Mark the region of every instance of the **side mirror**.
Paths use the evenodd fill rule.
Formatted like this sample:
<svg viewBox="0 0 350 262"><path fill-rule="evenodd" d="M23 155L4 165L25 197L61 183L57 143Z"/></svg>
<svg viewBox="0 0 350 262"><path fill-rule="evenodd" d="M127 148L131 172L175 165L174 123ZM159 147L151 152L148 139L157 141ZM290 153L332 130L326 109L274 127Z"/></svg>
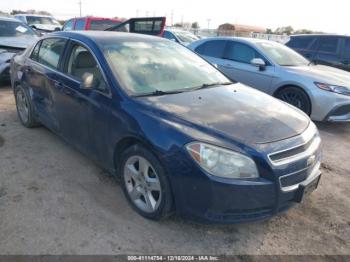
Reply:
<svg viewBox="0 0 350 262"><path fill-rule="evenodd" d="M251 60L251 64L259 68L260 71L262 71L266 69L266 64L263 59L259 58L255 58Z"/></svg>
<svg viewBox="0 0 350 262"><path fill-rule="evenodd" d="M100 82L94 75L94 74L86 72L86 73L83 74L82 79L81 86L79 86L83 89L90 89L97 88L99 86Z"/></svg>

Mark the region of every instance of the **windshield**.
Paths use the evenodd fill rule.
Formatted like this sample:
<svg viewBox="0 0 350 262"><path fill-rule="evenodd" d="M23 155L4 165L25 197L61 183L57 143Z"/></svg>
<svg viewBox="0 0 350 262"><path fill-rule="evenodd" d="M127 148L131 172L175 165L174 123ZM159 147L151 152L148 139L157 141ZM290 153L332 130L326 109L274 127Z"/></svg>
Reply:
<svg viewBox="0 0 350 262"><path fill-rule="evenodd" d="M182 42L191 43L197 40L199 40L199 38L193 34L192 33L184 32L173 32L180 40Z"/></svg>
<svg viewBox="0 0 350 262"><path fill-rule="evenodd" d="M108 20L92 20L90 24L90 30L100 30L102 31L117 25L121 24L122 23L118 21Z"/></svg>
<svg viewBox="0 0 350 262"><path fill-rule="evenodd" d="M20 22L10 21L1 21L0 19L0 37L10 37L29 36L36 36L36 33L29 27Z"/></svg>
<svg viewBox="0 0 350 262"><path fill-rule="evenodd" d="M175 43L170 43L166 41L161 41L143 42L131 41L129 42L122 42L117 44L111 43L103 46L104 53L109 64L116 77L122 84L129 94L134 95L139 95L157 92L155 91L171 92L191 90L204 84L226 83L230 81L207 62L191 51L184 47Z"/></svg>
<svg viewBox="0 0 350 262"><path fill-rule="evenodd" d="M281 44L274 42L263 42L255 44L264 52L265 56L266 55L272 60L276 63L281 66L299 66L308 65L309 61L291 49Z"/></svg>
<svg viewBox="0 0 350 262"><path fill-rule="evenodd" d="M30 16L27 16L26 18L29 25L39 24L56 25L60 25L60 23L56 20L54 18L48 17Z"/></svg>

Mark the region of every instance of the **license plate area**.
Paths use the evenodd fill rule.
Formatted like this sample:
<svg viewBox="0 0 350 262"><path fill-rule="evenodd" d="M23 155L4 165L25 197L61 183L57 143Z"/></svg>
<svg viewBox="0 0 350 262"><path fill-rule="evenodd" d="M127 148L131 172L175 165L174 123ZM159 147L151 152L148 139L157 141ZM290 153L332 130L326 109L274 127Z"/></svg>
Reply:
<svg viewBox="0 0 350 262"><path fill-rule="evenodd" d="M300 184L295 194L294 201L300 203L304 197L314 191L318 186L319 182L321 178L321 175L320 175L308 184L306 184L308 185Z"/></svg>

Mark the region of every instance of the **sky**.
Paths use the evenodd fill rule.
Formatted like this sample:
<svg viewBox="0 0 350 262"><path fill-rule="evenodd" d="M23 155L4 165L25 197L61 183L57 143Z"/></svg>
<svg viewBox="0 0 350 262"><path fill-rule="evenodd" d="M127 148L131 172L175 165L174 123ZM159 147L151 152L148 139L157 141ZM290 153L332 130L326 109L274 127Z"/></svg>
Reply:
<svg viewBox="0 0 350 262"><path fill-rule="evenodd" d="M320 0L293 0L289 1L277 0L204 0L200 1L178 0L169 1L163 0L82 0L82 16L89 15L108 17L127 17L125 18L140 16L167 16L167 23L171 24L171 14L173 14L173 23L184 21L185 22L191 22L198 21L201 28L207 28L208 26L213 29L225 22L252 25L275 29L279 27L291 25L295 29L308 29L332 33L346 34L350 35L350 17L349 13L350 7L350 3L345 0L334 0L330 1ZM29 10L27 9L44 10L49 12L59 19L66 19L79 16L79 0L67 1L69 0L0 0L0 10L9 12L13 9Z"/></svg>

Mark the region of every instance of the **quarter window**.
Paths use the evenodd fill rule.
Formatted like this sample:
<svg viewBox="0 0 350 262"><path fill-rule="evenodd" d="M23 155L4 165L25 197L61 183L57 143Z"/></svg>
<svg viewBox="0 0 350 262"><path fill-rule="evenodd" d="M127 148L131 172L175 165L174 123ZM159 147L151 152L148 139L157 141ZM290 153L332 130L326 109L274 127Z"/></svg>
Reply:
<svg viewBox="0 0 350 262"><path fill-rule="evenodd" d="M214 41L209 41L204 43L198 47L196 48L196 52L202 55L218 58L223 58L226 44L227 41L221 40L212 40Z"/></svg>
<svg viewBox="0 0 350 262"><path fill-rule="evenodd" d="M38 42L34 48L30 56L31 59L35 61L38 61L38 58L40 46L41 42Z"/></svg>
<svg viewBox="0 0 350 262"><path fill-rule="evenodd" d="M263 59L254 49L244 44L239 43L235 42L229 42L228 49L226 56L226 58L235 61L244 63L248 63L250 64L252 59L257 58L261 58Z"/></svg>
<svg viewBox="0 0 350 262"><path fill-rule="evenodd" d="M319 51L322 52L336 53L338 45L338 43L339 39L336 37L321 37L319 41L320 41L319 47Z"/></svg>
<svg viewBox="0 0 350 262"><path fill-rule="evenodd" d="M343 52L345 57L348 58L350 58L350 38L346 38L348 39L345 39L345 43L344 52Z"/></svg>
<svg viewBox="0 0 350 262"><path fill-rule="evenodd" d="M66 43L66 39L51 38L47 38L49 39L44 39L41 44L38 56L38 62L42 64L50 67L54 69L58 68L60 56L62 55Z"/></svg>
<svg viewBox="0 0 350 262"><path fill-rule="evenodd" d="M63 29L64 31L68 31L73 30L74 24L74 20L69 20L69 21L65 23L67 24L65 24Z"/></svg>

